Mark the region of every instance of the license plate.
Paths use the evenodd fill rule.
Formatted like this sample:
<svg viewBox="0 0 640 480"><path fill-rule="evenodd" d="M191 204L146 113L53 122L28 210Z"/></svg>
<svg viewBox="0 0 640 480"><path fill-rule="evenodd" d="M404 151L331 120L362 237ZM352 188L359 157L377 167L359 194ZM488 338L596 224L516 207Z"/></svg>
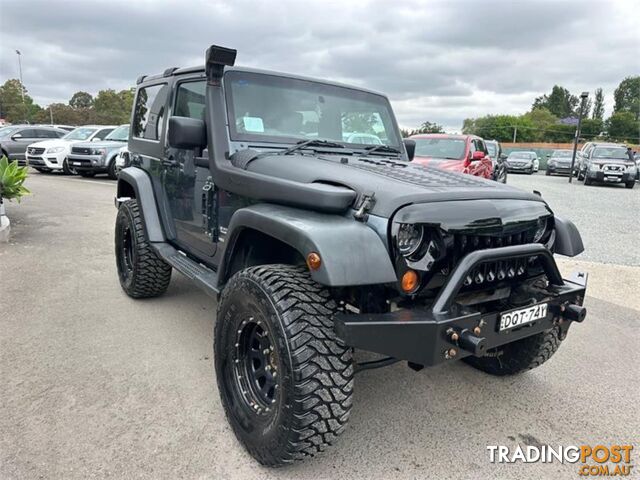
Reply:
<svg viewBox="0 0 640 480"><path fill-rule="evenodd" d="M76 166L80 166L83 164L80 162L72 162L71 161L72 165Z"/></svg>
<svg viewBox="0 0 640 480"><path fill-rule="evenodd" d="M605 176L605 181L615 182L619 182L621 179L620 177L612 176L607 176L606 178Z"/></svg>
<svg viewBox="0 0 640 480"><path fill-rule="evenodd" d="M540 319L544 319L547 315L548 305L547 303L542 303L528 307L527 307L502 314L500 318L500 325L499 330L502 331L508 330Z"/></svg>

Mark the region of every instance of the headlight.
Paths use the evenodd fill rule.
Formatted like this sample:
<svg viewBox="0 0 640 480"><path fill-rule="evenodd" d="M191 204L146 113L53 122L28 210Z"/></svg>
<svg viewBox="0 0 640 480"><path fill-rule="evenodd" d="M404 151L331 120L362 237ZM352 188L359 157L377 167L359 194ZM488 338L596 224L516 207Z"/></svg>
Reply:
<svg viewBox="0 0 640 480"><path fill-rule="evenodd" d="M537 228L533 238L533 242L536 243L540 241L543 237L546 231L547 227L547 222L548 224L547 218L539 218L537 222Z"/></svg>
<svg viewBox="0 0 640 480"><path fill-rule="evenodd" d="M61 152L66 148L64 147L53 147L48 149L47 148L47 153L57 153Z"/></svg>
<svg viewBox="0 0 640 480"><path fill-rule="evenodd" d="M627 172L631 174L635 174L636 172L636 167L633 165L629 166L627 166Z"/></svg>
<svg viewBox="0 0 640 480"><path fill-rule="evenodd" d="M106 149L104 148L98 148L96 149L92 149L92 155L105 155L106 151Z"/></svg>
<svg viewBox="0 0 640 480"><path fill-rule="evenodd" d="M599 170L599 165L593 163L589 165L589 171L590 171L594 172Z"/></svg>
<svg viewBox="0 0 640 480"><path fill-rule="evenodd" d="M397 248L404 257L409 257L417 251L421 244L424 232L422 225L406 224L400 224L397 236Z"/></svg>

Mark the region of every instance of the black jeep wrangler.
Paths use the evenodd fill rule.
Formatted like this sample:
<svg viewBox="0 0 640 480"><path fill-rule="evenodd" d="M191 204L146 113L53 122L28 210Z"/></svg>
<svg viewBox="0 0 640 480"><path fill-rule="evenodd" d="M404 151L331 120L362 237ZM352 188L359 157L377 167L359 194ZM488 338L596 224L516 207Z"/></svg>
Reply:
<svg viewBox="0 0 640 480"><path fill-rule="evenodd" d="M119 174L116 202L115 251L120 284L129 297L139 298L159 296L167 289L174 268L218 299L214 352L218 387L226 414L238 439L261 464L276 466L319 453L345 429L352 403L354 373L404 360L414 369L463 359L475 368L494 375L517 374L542 364L557 350L573 321L584 321L585 273L562 279L552 253L574 256L584 249L575 225L556 216L540 196L484 179L410 164L415 144L402 139L387 97L366 90L284 74L234 67L236 51L214 46L207 50L204 68L169 68L159 75L139 77L129 139L130 165ZM354 363L354 348L380 354L372 360Z"/></svg>

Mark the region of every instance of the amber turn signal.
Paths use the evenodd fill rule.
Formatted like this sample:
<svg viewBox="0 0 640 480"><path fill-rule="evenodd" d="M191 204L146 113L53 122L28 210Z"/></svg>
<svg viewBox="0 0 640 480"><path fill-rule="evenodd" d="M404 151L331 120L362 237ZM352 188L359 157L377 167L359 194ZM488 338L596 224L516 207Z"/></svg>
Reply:
<svg viewBox="0 0 640 480"><path fill-rule="evenodd" d="M307 264L310 270L318 270L321 266L321 258L319 254L315 252L312 252L307 255Z"/></svg>
<svg viewBox="0 0 640 480"><path fill-rule="evenodd" d="M402 275L401 282L401 286L402 290L406 293L411 293L417 288L418 284L418 276L416 272L412 270L408 270Z"/></svg>

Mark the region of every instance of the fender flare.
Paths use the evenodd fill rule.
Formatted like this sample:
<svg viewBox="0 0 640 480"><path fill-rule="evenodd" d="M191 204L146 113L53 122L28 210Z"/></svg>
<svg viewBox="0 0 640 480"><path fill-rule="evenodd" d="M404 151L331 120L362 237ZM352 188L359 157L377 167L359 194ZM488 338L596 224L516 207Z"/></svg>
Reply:
<svg viewBox="0 0 640 480"><path fill-rule="evenodd" d="M313 280L323 285L336 287L374 284L393 283L397 281L396 273L386 248L382 240L372 228L347 216L327 214L274 204L262 203L237 210L233 215L229 224L218 279L223 280L234 254L235 244L242 230L249 228L270 236L294 248L306 259L307 255L312 252L318 253L322 260L321 268L310 272Z"/></svg>
<svg viewBox="0 0 640 480"><path fill-rule="evenodd" d="M154 191L150 177L146 172L138 168L132 167L128 167L121 171L118 178L116 200L116 207L127 197L133 197L137 200L140 212L144 223L147 240L152 243L159 242L165 242L165 236L157 210Z"/></svg>
<svg viewBox="0 0 640 480"><path fill-rule="evenodd" d="M554 253L572 257L576 256L584 251L584 247L581 236L576 226L571 221L555 216L554 220L556 237L554 245Z"/></svg>

